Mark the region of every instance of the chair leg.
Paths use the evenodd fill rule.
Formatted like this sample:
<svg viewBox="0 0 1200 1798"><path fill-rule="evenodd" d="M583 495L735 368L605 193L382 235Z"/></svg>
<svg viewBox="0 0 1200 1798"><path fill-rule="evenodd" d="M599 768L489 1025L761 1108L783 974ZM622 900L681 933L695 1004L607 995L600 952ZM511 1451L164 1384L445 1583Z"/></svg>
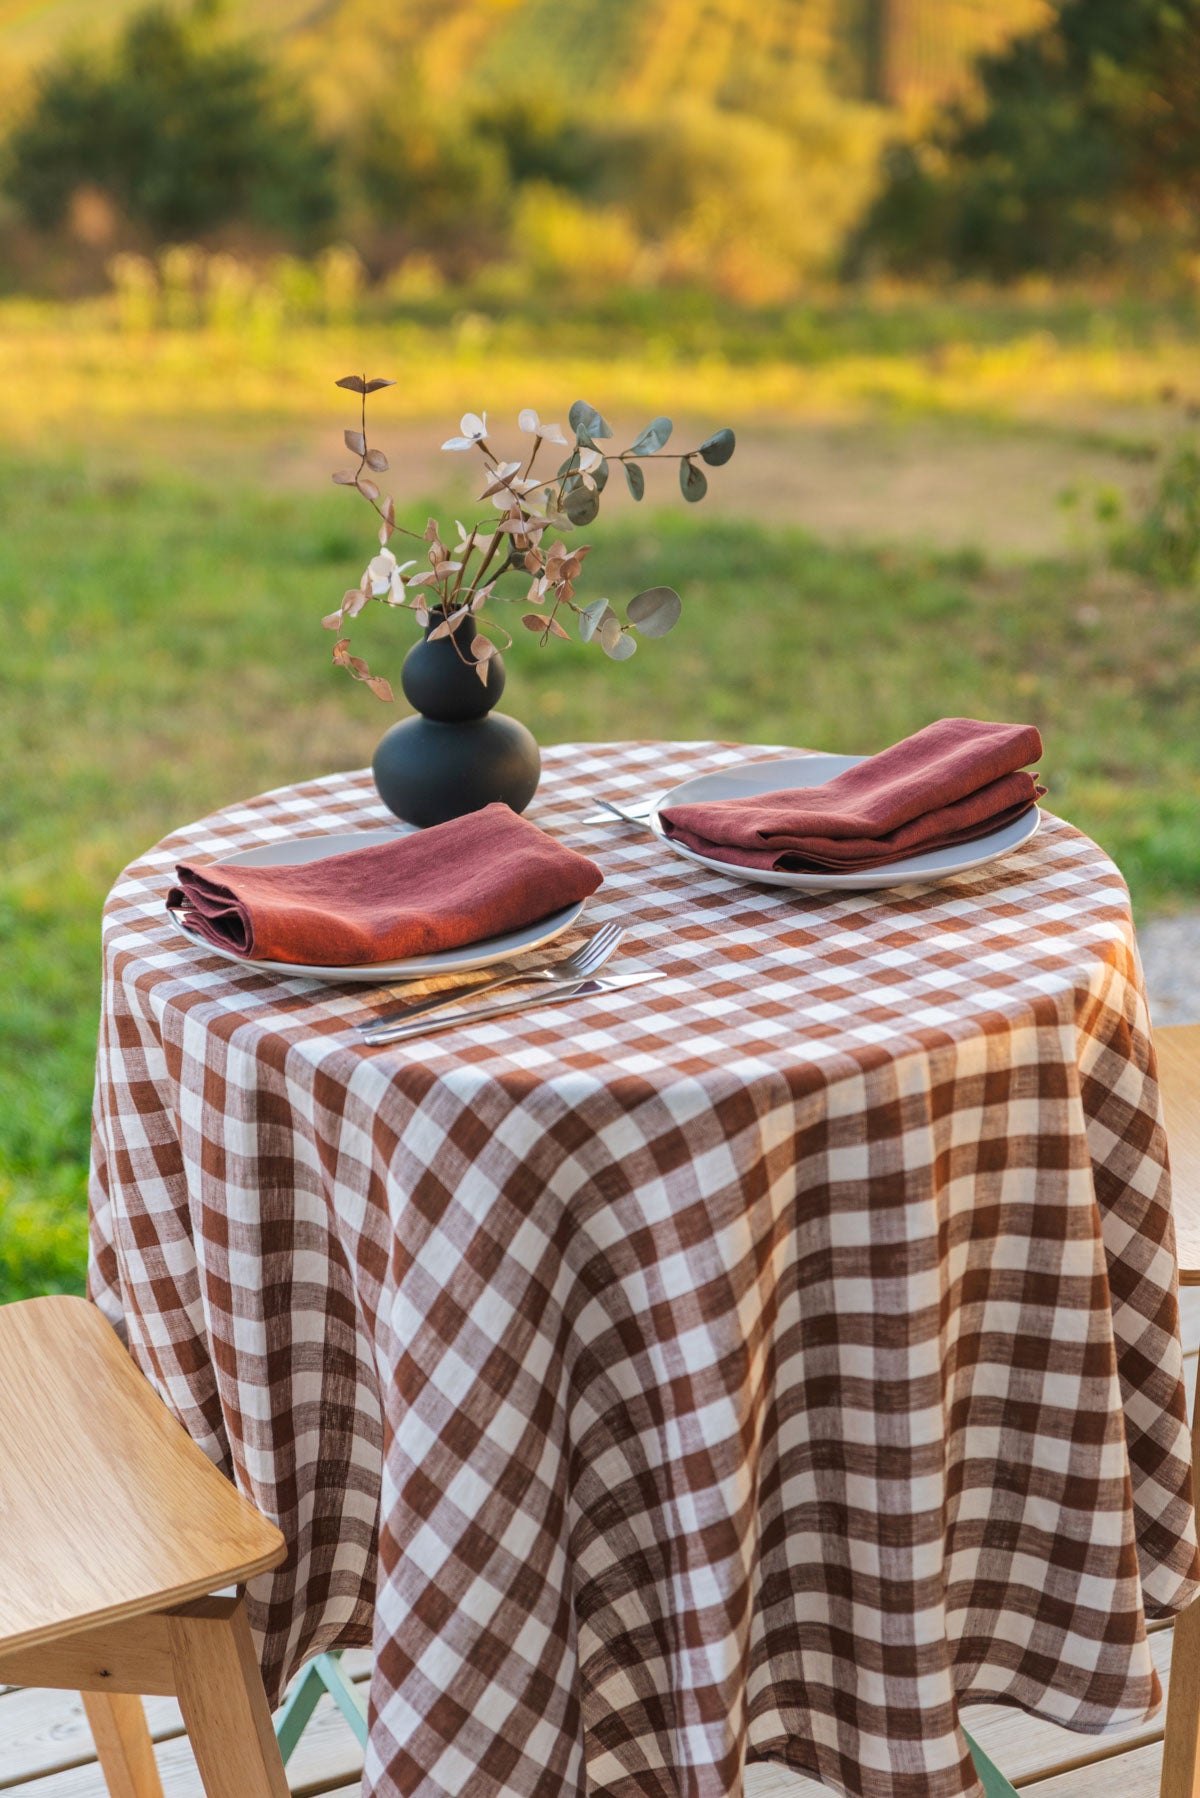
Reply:
<svg viewBox="0 0 1200 1798"><path fill-rule="evenodd" d="M244 1609L240 1602L230 1614L209 1617L174 1613L167 1617L179 1702L207 1798L291 1798Z"/></svg>
<svg viewBox="0 0 1200 1798"><path fill-rule="evenodd" d="M1160 1798L1200 1798L1200 1598L1178 1617L1174 1626L1160 1792ZM1192 1450L1194 1494L1200 1503L1200 1390L1193 1396Z"/></svg>
<svg viewBox="0 0 1200 1798"><path fill-rule="evenodd" d="M84 1691L81 1696L96 1747L98 1760L111 1798L163 1798L163 1792L141 1698L135 1696Z"/></svg>
<svg viewBox="0 0 1200 1798"><path fill-rule="evenodd" d="M1200 1600L1175 1620L1160 1793L1160 1798L1200 1798Z"/></svg>

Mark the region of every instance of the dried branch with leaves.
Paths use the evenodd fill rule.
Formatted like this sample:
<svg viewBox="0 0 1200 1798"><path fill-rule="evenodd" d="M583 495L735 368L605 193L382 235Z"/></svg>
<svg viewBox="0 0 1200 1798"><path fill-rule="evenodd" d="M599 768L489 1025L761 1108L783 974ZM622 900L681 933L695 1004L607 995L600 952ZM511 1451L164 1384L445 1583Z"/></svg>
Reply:
<svg viewBox="0 0 1200 1798"><path fill-rule="evenodd" d="M486 414L467 413L443 450L479 453L485 467L480 503L490 500L494 513L467 526L456 520L457 540L448 547L434 518L420 534L397 524L393 497L383 495L374 476L388 472L387 456L367 442L366 397L396 383L351 374L336 383L361 397L359 427L343 432L347 449L358 458L358 466L334 472L334 483L355 488L379 515L379 550L323 626L338 633L332 659L386 701L393 699L391 685L351 651L345 623L357 617L372 600L411 611L432 640L446 638L486 685L490 659L513 642L511 632L483 608L500 602L524 605L520 623L546 643L552 636L570 640L562 616L574 615L579 638L596 642L613 660L624 661L636 652L635 632L649 638L666 636L680 617L683 602L670 586L651 587L630 599L623 623L605 597L579 604L575 588L591 545L570 545L565 538L596 519L614 461L620 465L631 498L640 502L646 493L644 462L677 460L683 499L695 504L708 492L704 467L725 465L735 450L734 431L723 427L688 452L666 452L673 427L670 418L656 417L627 448L612 456L603 446L613 433L605 418L584 400L569 408L570 440L558 424L543 424L533 408L522 409L517 426L532 441L527 456L503 460L491 443ZM415 558L400 563L389 544L397 533L423 545L423 568ZM554 473L534 475L533 469L544 444L568 451ZM468 643L462 626L470 619L474 627ZM498 588L510 576L508 591Z"/></svg>

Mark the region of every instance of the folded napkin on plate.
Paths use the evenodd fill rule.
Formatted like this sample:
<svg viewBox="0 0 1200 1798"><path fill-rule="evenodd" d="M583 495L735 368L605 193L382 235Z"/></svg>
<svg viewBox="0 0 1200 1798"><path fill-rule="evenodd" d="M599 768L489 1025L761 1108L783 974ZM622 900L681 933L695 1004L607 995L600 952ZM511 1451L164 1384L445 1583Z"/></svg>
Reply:
<svg viewBox="0 0 1200 1798"><path fill-rule="evenodd" d="M214 945L257 959L312 965L350 966L392 961L460 946L525 926L591 894L604 878L592 860L558 843L503 804L492 804L474 813L388 842L302 864L270 867L182 864L175 869L179 884L168 896L168 905L189 907L188 924Z"/></svg>
<svg viewBox="0 0 1200 1798"><path fill-rule="evenodd" d="M684 845L711 858L751 868L848 872L861 871L984 836L1024 814L1045 790L1024 767L1042 756L1041 737L1034 727L963 719L943 719L817 786L770 792L750 797L676 805L659 814L665 830Z"/></svg>

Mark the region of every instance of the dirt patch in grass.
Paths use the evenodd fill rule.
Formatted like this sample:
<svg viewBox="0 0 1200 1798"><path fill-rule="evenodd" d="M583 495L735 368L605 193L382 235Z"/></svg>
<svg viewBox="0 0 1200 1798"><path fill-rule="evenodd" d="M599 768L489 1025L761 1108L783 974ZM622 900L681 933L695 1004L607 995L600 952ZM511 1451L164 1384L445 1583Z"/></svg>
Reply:
<svg viewBox="0 0 1200 1798"><path fill-rule="evenodd" d="M799 527L832 542L909 544L944 551L974 550L993 562L1058 555L1095 544L1091 501L1101 493L1116 494L1126 506L1144 489L1148 475L1144 457L1082 433L986 428L955 419L897 420L884 416L868 421L793 421L759 417L738 425L738 452L725 468L712 472L705 513ZM210 421L146 421L134 445L124 431L110 442L94 438L84 454L114 477L142 481L167 463L205 483L246 484L268 491L323 494L333 469L346 461L338 430L316 417L310 427L257 425L232 432ZM390 424L381 413L374 439L388 451L390 489L400 502L436 495L464 517L480 488L471 486L463 459L440 451L440 439L456 420ZM677 463L649 472L650 503L682 504L675 486ZM677 420L674 442L698 444L718 419ZM370 520L348 495L343 515L348 530L370 540ZM617 443L631 442L644 420L614 418ZM636 516L634 505L622 492L614 509ZM1068 492L1079 497L1073 506L1062 504Z"/></svg>

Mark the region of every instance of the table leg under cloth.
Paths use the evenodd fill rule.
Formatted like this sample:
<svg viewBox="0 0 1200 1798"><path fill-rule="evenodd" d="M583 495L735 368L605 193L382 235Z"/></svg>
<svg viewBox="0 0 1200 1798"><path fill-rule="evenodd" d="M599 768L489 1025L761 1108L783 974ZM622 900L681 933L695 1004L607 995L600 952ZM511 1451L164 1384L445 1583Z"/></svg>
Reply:
<svg viewBox="0 0 1200 1798"><path fill-rule="evenodd" d="M93 1296L126 1324L131 1350L199 1441L283 1527L294 1553L249 1592L272 1696L310 1654L375 1638L365 1791L388 1798L732 1798L746 1760L777 1759L854 1798L980 1798L985 1788L959 1722L960 1705L994 1700L1095 1733L1144 1718L1160 1700L1144 1624L1189 1602L1198 1574L1165 1156L1142 989L1113 871L1077 833L1049 825L1028 856L1052 926L1076 888L1107 934L1079 979L1059 935L1041 960L1010 875L907 899L902 931L886 899L801 914L713 877L710 903L744 944L796 945L795 962L766 964L753 1005L712 992L703 942L679 991L565 1025L528 1018L460 1048L453 1037L370 1056L346 1035L346 1016L207 964L202 979L135 939L140 895L109 935L92 1198ZM647 871L641 842L622 848L607 903L677 933L690 873ZM955 944L990 905L996 924L986 954L1018 983L987 1008L965 959L957 1011ZM831 981L863 962L885 983L829 1021Z"/></svg>

